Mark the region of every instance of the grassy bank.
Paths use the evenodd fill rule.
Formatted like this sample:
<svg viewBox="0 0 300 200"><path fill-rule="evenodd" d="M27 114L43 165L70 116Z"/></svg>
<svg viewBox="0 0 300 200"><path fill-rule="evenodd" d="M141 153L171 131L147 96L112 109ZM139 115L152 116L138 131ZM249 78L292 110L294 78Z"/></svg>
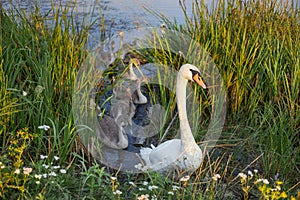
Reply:
<svg viewBox="0 0 300 200"><path fill-rule="evenodd" d="M271 2L265 1L254 3L247 3L228 1L228 7L224 8L224 3L220 2L210 15L201 4L195 4L193 17L186 20L187 27L181 29L192 35L211 55L222 74L228 97L228 124L236 126L234 137L244 138L245 154L263 154L261 163L265 173L269 178L278 173L284 179L296 183L295 177L299 177L299 127L300 121L299 112L300 65L299 58L300 47L299 38L299 9L295 10L292 6L284 5L279 1Z"/></svg>
<svg viewBox="0 0 300 200"><path fill-rule="evenodd" d="M250 3L246 5L232 2L226 8L221 2L211 14L203 4L194 2L193 18L186 18L186 26L180 26L165 20L166 27L187 33L209 52L220 71L226 86L228 107L226 121L222 137L211 155L205 159L200 169L189 177L173 180L154 173L148 173L136 175L114 172L110 173L97 163L88 159L76 137L77 131L71 110L72 94L77 73L89 50L85 47L88 40L88 32L93 23L76 25L73 19L76 13L72 9L60 7L52 10L43 16L37 8L29 14L16 9L8 13L4 8L0 7L0 143L1 147L0 162L0 198L23 199L134 199L138 198L151 199L231 199L243 198L248 199L272 199L267 197L273 195L273 199L281 199L299 196L300 150L300 111L299 107L300 69L300 23L299 10L286 7L276 9L275 4L259 3ZM201 138L201 133L197 133L197 137ZM210 105L207 100L203 105ZM163 60L171 59L166 56Z"/></svg>

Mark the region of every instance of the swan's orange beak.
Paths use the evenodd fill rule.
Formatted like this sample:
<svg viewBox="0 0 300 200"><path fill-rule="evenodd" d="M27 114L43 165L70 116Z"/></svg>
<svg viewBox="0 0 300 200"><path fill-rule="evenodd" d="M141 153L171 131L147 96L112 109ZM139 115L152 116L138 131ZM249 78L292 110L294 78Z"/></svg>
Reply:
<svg viewBox="0 0 300 200"><path fill-rule="evenodd" d="M202 79L198 73L197 73L193 76L193 80L199 85L203 88L206 89L207 88L205 84Z"/></svg>

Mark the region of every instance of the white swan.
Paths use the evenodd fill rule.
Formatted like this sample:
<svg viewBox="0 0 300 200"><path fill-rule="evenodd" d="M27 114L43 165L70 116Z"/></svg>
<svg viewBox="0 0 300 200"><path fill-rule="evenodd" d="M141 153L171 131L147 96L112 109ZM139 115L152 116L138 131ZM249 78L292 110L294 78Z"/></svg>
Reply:
<svg viewBox="0 0 300 200"><path fill-rule="evenodd" d="M150 169L154 171L164 172L168 171L179 170L183 172L191 172L197 169L200 165L202 161L202 151L196 143L190 128L187 116L186 107L186 87L188 80L190 80L197 83L205 89L206 89L206 86L202 80L198 68L190 64L184 64L180 69L177 76L176 91L176 97L179 117L180 123L180 132L181 138L169 140L161 144L156 147L148 148L143 148L140 150L140 154L146 165L145 165L144 169Z"/></svg>

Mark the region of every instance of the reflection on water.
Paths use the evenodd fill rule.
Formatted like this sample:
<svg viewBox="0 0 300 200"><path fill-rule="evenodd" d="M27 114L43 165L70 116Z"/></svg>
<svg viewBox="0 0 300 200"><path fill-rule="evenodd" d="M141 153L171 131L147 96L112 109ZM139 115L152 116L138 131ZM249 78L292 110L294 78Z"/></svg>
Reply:
<svg viewBox="0 0 300 200"><path fill-rule="evenodd" d="M99 40L99 30L101 22L100 18L102 9L106 27L111 34L115 34L120 30L127 30L135 28L137 26L141 27L160 26L161 22L160 20L148 12L145 7L162 14L171 20L175 19L180 24L184 23L184 16L178 0L163 0L165 1L155 0L151 1L145 0L114 0L110 1L102 0L78 0L74 1L66 0L55 1L43 0L38 0L38 5L42 13L45 14L53 7L57 7L58 5L74 7L78 17L79 22L84 17L89 21L98 20L91 34L95 39L93 40ZM33 10L35 5L34 0L13 0L14 5L29 12ZM191 15L192 0L184 0L188 15ZM9 9L10 5L10 0L0 0L0 2L5 8Z"/></svg>
<svg viewBox="0 0 300 200"><path fill-rule="evenodd" d="M96 22L91 33L91 38L92 43L99 43L96 41L100 41L101 13L103 11L107 33L110 35L114 35L120 30L128 30L136 28L137 26L142 27L159 27L162 22L156 17L149 13L148 8L163 15L171 20L175 20L180 24L184 24L185 18L179 2L180 0L151 0L153 1L145 0L113 0L109 1L105 0L53 0L52 3L48 0L12 0L15 5L25 10L30 11L34 9L35 2L37 2L42 13L47 13L52 7L56 7L61 4L63 7L68 6L74 8L77 14L76 19L78 23L81 23L84 16L86 22L90 22L96 20ZM186 9L188 16L191 16L192 8L192 2L195 0L181 0L183 3ZM11 0L0 0L0 2L5 8L9 8L10 2ZM207 6L209 10L214 7L212 1L208 0L204 0L204 2ZM295 4L299 3L300 0L295 0ZM281 3L285 2L290 0L282 0ZM215 5L219 1L214 1Z"/></svg>

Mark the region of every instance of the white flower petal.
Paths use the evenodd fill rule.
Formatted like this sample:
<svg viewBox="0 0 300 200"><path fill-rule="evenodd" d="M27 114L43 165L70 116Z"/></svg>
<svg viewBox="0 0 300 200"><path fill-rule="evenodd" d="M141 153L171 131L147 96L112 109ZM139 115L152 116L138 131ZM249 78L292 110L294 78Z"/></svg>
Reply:
<svg viewBox="0 0 300 200"><path fill-rule="evenodd" d="M49 176L56 176L58 175L54 172L49 173Z"/></svg>
<svg viewBox="0 0 300 200"><path fill-rule="evenodd" d="M133 182L132 181L128 182L129 184L135 187L137 185Z"/></svg>
<svg viewBox="0 0 300 200"><path fill-rule="evenodd" d="M35 178L40 179L42 178L42 175L35 174Z"/></svg>
<svg viewBox="0 0 300 200"><path fill-rule="evenodd" d="M49 165L43 164L41 165L46 169L50 168L49 167Z"/></svg>
<svg viewBox="0 0 300 200"><path fill-rule="evenodd" d="M148 185L148 183L149 182L145 181L144 180L143 185L147 186L145 185Z"/></svg>
<svg viewBox="0 0 300 200"><path fill-rule="evenodd" d="M253 177L253 175L252 171L249 170L248 173L249 176L252 177Z"/></svg>
<svg viewBox="0 0 300 200"><path fill-rule="evenodd" d="M30 174L32 172L32 168L24 167L23 168L23 173L26 175Z"/></svg>
<svg viewBox="0 0 300 200"><path fill-rule="evenodd" d="M239 173L238 175L241 179L246 180L247 179L247 175L243 173Z"/></svg>
<svg viewBox="0 0 300 200"><path fill-rule="evenodd" d="M119 190L115 190L117 191L113 192L113 194L121 195L123 193Z"/></svg>
<svg viewBox="0 0 300 200"><path fill-rule="evenodd" d="M46 155L40 155L40 159L42 159L43 160L48 158L48 156Z"/></svg>
<svg viewBox="0 0 300 200"><path fill-rule="evenodd" d="M54 156L54 158L56 161L60 159L59 158L58 156Z"/></svg>
<svg viewBox="0 0 300 200"><path fill-rule="evenodd" d="M39 128L37 129L42 129L46 131L50 129L51 128L47 125L42 125L37 127Z"/></svg>
<svg viewBox="0 0 300 200"><path fill-rule="evenodd" d="M17 169L13 172L16 174L20 174L20 169Z"/></svg>
<svg viewBox="0 0 300 200"><path fill-rule="evenodd" d="M180 187L175 185L172 185L172 190L174 191L178 191L176 190L180 189Z"/></svg>
<svg viewBox="0 0 300 200"><path fill-rule="evenodd" d="M187 175L187 176L182 177L180 180L180 181L185 182L189 180L190 178L191 177Z"/></svg>
<svg viewBox="0 0 300 200"><path fill-rule="evenodd" d="M262 180L264 184L269 184L269 181L266 179L264 179Z"/></svg>

